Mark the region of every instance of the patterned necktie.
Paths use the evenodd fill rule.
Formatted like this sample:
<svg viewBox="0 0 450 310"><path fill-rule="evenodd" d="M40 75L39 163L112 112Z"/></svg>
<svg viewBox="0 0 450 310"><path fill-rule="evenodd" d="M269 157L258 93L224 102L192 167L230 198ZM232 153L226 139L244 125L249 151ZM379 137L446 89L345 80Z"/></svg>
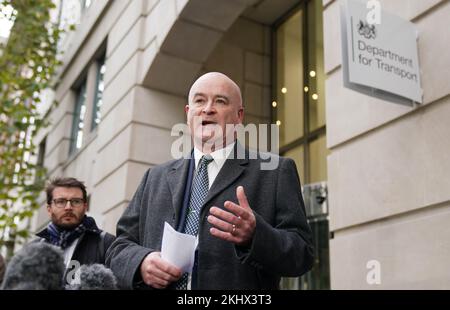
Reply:
<svg viewBox="0 0 450 310"><path fill-rule="evenodd" d="M190 235L197 236L199 228L199 217L201 210L203 204L209 190L209 184L207 166L214 159L209 155L203 155L199 162L199 166L193 180L190 198L189 203L189 207L188 212L185 223L183 232ZM176 289L183 290L187 289L188 277L188 273L184 273L176 285Z"/></svg>

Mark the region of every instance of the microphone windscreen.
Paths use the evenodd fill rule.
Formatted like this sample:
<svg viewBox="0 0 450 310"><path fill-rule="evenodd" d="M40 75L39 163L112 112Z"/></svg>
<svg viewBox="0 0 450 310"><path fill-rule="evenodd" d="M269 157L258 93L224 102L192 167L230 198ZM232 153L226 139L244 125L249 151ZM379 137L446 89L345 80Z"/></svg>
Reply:
<svg viewBox="0 0 450 310"><path fill-rule="evenodd" d="M79 279L66 287L66 289L71 290L117 290L117 281L112 271L101 264L93 264L91 265L82 265L79 269Z"/></svg>
<svg viewBox="0 0 450 310"><path fill-rule="evenodd" d="M11 290L18 290L22 289L33 290L58 290L63 288L63 279L65 268L63 254L62 250L55 246L42 242L35 242L24 246L21 250L16 253L8 264L2 285L2 289Z"/></svg>

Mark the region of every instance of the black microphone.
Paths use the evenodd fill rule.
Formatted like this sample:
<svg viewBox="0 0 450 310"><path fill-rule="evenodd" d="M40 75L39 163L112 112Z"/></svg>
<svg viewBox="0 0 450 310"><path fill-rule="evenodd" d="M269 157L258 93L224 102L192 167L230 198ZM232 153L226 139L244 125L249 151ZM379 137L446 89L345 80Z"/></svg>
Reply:
<svg viewBox="0 0 450 310"><path fill-rule="evenodd" d="M42 242L36 242L24 246L22 249L15 254L7 266L1 289L8 290L58 290L63 289L63 279L65 268L63 254L62 250L55 246Z"/></svg>
<svg viewBox="0 0 450 310"><path fill-rule="evenodd" d="M79 269L75 274L75 278L72 283L66 286L66 290L114 290L118 289L117 284L117 280L112 271L101 264L94 264L90 265L82 265Z"/></svg>

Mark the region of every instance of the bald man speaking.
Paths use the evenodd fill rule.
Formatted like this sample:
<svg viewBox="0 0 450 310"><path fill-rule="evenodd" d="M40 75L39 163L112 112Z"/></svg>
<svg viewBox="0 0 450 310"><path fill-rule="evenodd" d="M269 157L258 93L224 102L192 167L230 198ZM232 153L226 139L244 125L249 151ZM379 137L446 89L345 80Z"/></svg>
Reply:
<svg viewBox="0 0 450 310"><path fill-rule="evenodd" d="M223 73L211 72L200 76L191 87L185 111L194 147L189 158L176 159L148 170L128 207L124 212L117 225L117 238L107 252L107 264L114 272L122 288L131 289L278 289L281 276L300 276L311 268L313 260L311 232L306 220L305 210L298 173L293 160L281 157L277 158L278 166L271 170L261 169L262 158L259 153L244 148L236 139L235 126L243 123L244 109L240 88ZM193 270L188 274L163 259L160 252L165 221L180 232L196 236L198 242Z"/></svg>

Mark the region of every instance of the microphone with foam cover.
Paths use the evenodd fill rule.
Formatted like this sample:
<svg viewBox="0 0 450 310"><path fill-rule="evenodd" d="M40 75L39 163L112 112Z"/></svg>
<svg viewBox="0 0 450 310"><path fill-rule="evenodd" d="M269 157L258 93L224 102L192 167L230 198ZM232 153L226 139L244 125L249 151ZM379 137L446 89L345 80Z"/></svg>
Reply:
<svg viewBox="0 0 450 310"><path fill-rule="evenodd" d="M112 271L101 264L93 264L91 265L82 265L77 272L80 273L75 278L77 279L65 288L68 290L117 290L117 281Z"/></svg>
<svg viewBox="0 0 450 310"><path fill-rule="evenodd" d="M63 289L63 279L65 268L63 254L62 250L55 246L42 242L37 242L26 245L19 251L15 255L8 264L1 289L10 290L58 290Z"/></svg>

